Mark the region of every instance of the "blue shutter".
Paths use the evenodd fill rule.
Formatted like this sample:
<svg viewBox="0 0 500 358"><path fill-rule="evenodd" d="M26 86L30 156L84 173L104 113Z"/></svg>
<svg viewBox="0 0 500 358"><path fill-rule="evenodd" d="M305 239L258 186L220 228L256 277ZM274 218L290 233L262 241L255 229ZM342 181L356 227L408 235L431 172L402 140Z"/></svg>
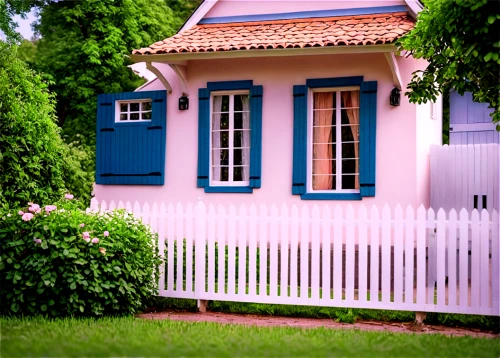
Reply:
<svg viewBox="0 0 500 358"><path fill-rule="evenodd" d="M261 188L261 172L262 150L262 105L263 87L259 85L257 86L252 86L250 93L250 117L251 137L250 160L250 187L255 188Z"/></svg>
<svg viewBox="0 0 500 358"><path fill-rule="evenodd" d="M210 90L207 88L199 88L198 99L199 100L198 107L198 161L197 184L199 188L209 186L209 160L210 150L209 146L210 134Z"/></svg>
<svg viewBox="0 0 500 358"><path fill-rule="evenodd" d="M96 184L102 184L163 185L165 176L166 124L166 91L143 91L98 95L97 121L96 152ZM125 100L136 100L139 99L152 99L152 118L150 122L115 122L117 105L116 101Z"/></svg>
<svg viewBox="0 0 500 358"><path fill-rule="evenodd" d="M294 103L293 155L292 194L298 195L306 193L307 167L306 168L307 160L306 156L307 150L307 86L303 85L294 85L293 89Z"/></svg>
<svg viewBox="0 0 500 358"><path fill-rule="evenodd" d="M368 82L362 82L360 89L360 194L364 197L371 197L375 196L376 160L376 124L377 102L377 81L370 81Z"/></svg>

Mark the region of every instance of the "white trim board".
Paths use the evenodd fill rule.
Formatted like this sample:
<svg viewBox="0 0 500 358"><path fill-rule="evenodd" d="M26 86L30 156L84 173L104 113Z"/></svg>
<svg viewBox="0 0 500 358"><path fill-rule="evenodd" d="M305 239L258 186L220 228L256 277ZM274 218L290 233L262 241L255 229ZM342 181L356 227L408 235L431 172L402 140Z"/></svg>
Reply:
<svg viewBox="0 0 500 358"><path fill-rule="evenodd" d="M168 53L144 55L133 54L130 57L133 62L164 62L169 63L173 61L186 60L220 59L229 58L269 57L291 56L312 55L344 54L367 53L379 53L396 52L396 47L392 44L386 45L369 45L343 46L317 47L286 49L271 49L249 50L220 51L210 52L194 52Z"/></svg>

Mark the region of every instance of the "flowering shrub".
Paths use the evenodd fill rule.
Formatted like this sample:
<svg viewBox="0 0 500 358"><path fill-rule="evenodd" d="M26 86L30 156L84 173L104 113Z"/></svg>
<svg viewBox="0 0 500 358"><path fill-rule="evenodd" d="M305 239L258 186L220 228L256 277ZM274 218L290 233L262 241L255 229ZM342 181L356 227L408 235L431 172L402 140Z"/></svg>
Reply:
<svg viewBox="0 0 500 358"><path fill-rule="evenodd" d="M27 314L39 313L53 315L95 315L133 313L140 309L145 301L156 292L156 280L160 259L156 245L156 235L145 225L123 210L114 211L103 214L80 210L77 201L68 193L62 201L42 207L32 202L20 210L0 212L0 247L1 251L0 272L2 312L6 313Z"/></svg>

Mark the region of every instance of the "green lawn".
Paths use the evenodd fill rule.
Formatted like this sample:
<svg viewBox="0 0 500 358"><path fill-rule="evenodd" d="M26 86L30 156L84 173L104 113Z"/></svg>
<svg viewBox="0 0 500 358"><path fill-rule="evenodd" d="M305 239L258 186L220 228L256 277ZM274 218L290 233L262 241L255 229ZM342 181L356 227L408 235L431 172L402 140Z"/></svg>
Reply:
<svg viewBox="0 0 500 358"><path fill-rule="evenodd" d="M107 356L150 357L205 356L214 357L237 356L371 356L441 356L463 357L468 356L498 357L500 353L500 340L465 337L449 337L441 335L398 334L381 332L363 332L355 330L307 329L280 327L273 328L220 325L212 323L192 323L172 321L143 320L130 317L120 318L85 319L68 319L48 320L40 318L16 318L0 318L1 328L1 357L24 356L38 356L51 357L75 356L100 357Z"/></svg>

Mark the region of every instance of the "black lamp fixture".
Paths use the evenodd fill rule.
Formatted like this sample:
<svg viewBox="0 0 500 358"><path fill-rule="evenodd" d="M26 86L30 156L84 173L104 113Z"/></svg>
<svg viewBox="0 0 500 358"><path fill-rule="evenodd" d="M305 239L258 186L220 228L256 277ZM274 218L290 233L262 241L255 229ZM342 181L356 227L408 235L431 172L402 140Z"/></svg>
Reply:
<svg viewBox="0 0 500 358"><path fill-rule="evenodd" d="M400 106L400 90L395 87L391 92L390 97L390 105L393 106Z"/></svg>
<svg viewBox="0 0 500 358"><path fill-rule="evenodd" d="M187 110L189 107L189 98L183 94L179 99L179 103L178 108L180 111L185 110Z"/></svg>

